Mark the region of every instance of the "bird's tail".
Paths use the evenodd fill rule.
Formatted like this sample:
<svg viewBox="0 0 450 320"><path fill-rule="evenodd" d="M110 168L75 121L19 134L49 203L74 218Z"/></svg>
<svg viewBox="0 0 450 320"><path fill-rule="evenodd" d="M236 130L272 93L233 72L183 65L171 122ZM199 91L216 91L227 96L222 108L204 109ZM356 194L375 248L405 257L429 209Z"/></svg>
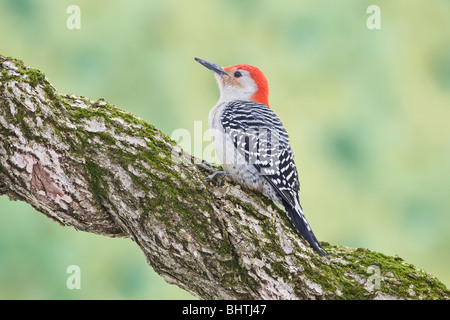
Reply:
<svg viewBox="0 0 450 320"><path fill-rule="evenodd" d="M327 252L322 246L315 236L312 230L303 213L301 206L297 199L295 207L294 207L289 203L284 200L283 199L282 203L286 210L293 224L298 231L301 236L308 242L313 249L321 255L327 254Z"/></svg>

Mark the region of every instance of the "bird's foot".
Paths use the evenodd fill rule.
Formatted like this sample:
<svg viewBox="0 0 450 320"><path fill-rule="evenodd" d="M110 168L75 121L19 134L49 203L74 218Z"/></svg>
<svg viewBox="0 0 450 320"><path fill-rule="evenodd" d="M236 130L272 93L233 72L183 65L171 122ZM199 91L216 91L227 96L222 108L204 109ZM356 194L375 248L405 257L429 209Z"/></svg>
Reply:
<svg viewBox="0 0 450 320"><path fill-rule="evenodd" d="M199 167L207 170L213 173L207 177L202 179L202 181L209 180L213 180L211 179L217 178L219 186L221 186L221 181L220 177L222 176L229 175L229 172L225 171L215 170L209 163L204 160L203 159L202 163L195 163L195 165Z"/></svg>

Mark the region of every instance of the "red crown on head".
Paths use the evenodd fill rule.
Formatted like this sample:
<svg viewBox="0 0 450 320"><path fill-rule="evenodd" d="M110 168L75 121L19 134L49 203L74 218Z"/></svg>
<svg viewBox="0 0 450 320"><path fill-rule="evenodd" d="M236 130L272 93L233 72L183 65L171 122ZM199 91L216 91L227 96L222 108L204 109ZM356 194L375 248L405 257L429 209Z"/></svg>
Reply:
<svg viewBox="0 0 450 320"><path fill-rule="evenodd" d="M268 98L269 92L268 83L267 79L262 71L258 68L250 65L244 64L238 64L240 65L235 65L228 67L222 68L227 72L233 69L239 69L248 71L251 77L257 86L258 90L257 90L250 99L256 102L261 103L269 107Z"/></svg>

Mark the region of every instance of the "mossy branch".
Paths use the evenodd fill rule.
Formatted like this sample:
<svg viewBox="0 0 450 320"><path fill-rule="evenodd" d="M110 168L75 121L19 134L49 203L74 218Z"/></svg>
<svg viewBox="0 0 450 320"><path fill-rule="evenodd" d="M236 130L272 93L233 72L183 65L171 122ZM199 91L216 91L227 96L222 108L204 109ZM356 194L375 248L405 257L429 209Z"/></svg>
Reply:
<svg viewBox="0 0 450 320"><path fill-rule="evenodd" d="M181 151L170 138L146 122L109 104L102 99L94 101L72 95L60 95L40 71L26 67L21 61L0 56L0 194L7 194L11 200L25 201L50 218L60 223L84 231L114 237L129 237L141 248L149 263L167 282L175 284L200 298L221 299L449 299L450 293L436 278L396 257L391 257L364 249L355 249L339 246L325 246L329 254L320 258L297 234L283 211L262 195L243 190L228 179L221 187L214 183L201 181L207 175L195 166L193 157Z"/></svg>

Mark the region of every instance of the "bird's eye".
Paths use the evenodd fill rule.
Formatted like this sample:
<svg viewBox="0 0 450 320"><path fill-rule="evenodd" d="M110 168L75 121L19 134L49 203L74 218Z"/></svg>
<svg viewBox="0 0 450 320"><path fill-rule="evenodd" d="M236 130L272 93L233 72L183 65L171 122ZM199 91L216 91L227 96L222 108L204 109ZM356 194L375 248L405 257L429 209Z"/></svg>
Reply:
<svg viewBox="0 0 450 320"><path fill-rule="evenodd" d="M242 75L242 73L238 71L237 70L234 74L235 79L236 78L240 78Z"/></svg>

